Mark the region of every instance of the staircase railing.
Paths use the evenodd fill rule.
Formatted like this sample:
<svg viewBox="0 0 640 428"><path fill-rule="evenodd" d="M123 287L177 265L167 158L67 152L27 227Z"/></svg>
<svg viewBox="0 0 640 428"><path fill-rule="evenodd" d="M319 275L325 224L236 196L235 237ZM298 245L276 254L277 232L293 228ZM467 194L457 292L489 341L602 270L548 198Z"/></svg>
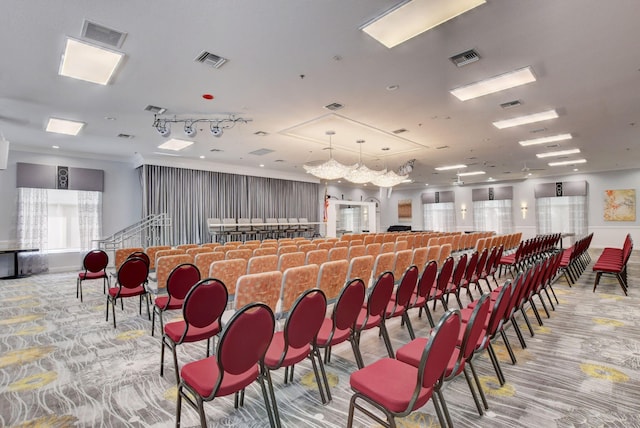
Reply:
<svg viewBox="0 0 640 428"><path fill-rule="evenodd" d="M134 247L146 247L158 245L171 245L170 230L172 226L171 218L165 213L159 214L152 214L129 226L121 230L116 232L112 235L97 241L99 248L108 251L113 251L119 248Z"/></svg>

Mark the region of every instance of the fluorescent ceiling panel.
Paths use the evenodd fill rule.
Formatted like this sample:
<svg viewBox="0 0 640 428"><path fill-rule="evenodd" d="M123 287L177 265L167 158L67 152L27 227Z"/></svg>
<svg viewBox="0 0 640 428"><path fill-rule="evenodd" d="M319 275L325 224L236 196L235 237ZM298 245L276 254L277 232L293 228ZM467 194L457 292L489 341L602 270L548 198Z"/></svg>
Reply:
<svg viewBox="0 0 640 428"><path fill-rule="evenodd" d="M537 81L530 67L527 67L509 72L451 90L450 93L462 101L464 101L501 91Z"/></svg>
<svg viewBox="0 0 640 428"><path fill-rule="evenodd" d="M524 147L525 146L537 145L542 144L555 142L567 140L572 139L572 136L569 132L564 134L560 134L553 136L543 137L534 139L526 140L519 141L519 144Z"/></svg>
<svg viewBox="0 0 640 428"><path fill-rule="evenodd" d="M179 151L191 145L195 143L192 141L177 139L174 138L169 140L162 144L157 147L160 149Z"/></svg>
<svg viewBox="0 0 640 428"><path fill-rule="evenodd" d="M363 25L360 29L388 48L392 48L422 33L472 9L485 3L485 0L413 0L403 2Z"/></svg>
<svg viewBox="0 0 640 428"><path fill-rule="evenodd" d="M576 148L572 149L557 151L541 153L536 154L537 157L540 158L552 157L563 156L567 155L580 153L580 149Z"/></svg>
<svg viewBox="0 0 640 428"><path fill-rule="evenodd" d="M440 167L436 167L435 170L440 171L444 171L448 170L466 168L467 166L468 165L460 164L458 165L453 165Z"/></svg>
<svg viewBox="0 0 640 428"><path fill-rule="evenodd" d="M549 162L548 165L551 166L561 166L578 164L582 164L587 162L587 160L585 159L575 159L577 160L573 160L554 162Z"/></svg>
<svg viewBox="0 0 640 428"><path fill-rule="evenodd" d="M483 171L475 171L471 172L459 173L457 175L461 177L462 176L470 176L479 175L483 175L487 172Z"/></svg>
<svg viewBox="0 0 640 428"><path fill-rule="evenodd" d="M50 118L45 129L48 132L76 136L84 126L84 122L80 122L62 119Z"/></svg>
<svg viewBox="0 0 640 428"><path fill-rule="evenodd" d="M124 54L106 49L69 38L68 37L66 44L64 53L62 57L59 72L60 75L90 82L103 85L108 84L114 72L124 56Z"/></svg>
<svg viewBox="0 0 640 428"><path fill-rule="evenodd" d="M557 112L553 109L547 111L513 118L499 121L493 122L493 124L496 128L501 129L517 126L538 122L553 119L558 117Z"/></svg>

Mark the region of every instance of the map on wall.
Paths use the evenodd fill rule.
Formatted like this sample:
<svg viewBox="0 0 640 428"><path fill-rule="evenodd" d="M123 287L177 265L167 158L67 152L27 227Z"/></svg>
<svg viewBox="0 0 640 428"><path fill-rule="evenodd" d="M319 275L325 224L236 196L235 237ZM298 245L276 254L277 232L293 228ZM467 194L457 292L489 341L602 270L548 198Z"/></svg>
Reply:
<svg viewBox="0 0 640 428"><path fill-rule="evenodd" d="M636 221L636 206L635 189L624 189L622 190L605 190L604 211L604 221Z"/></svg>

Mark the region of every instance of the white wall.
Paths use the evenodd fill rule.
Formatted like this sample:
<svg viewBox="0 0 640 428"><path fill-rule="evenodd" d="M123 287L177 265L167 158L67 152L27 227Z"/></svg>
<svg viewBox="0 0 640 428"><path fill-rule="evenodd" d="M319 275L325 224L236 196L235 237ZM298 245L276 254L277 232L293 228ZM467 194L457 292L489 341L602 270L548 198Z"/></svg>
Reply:
<svg viewBox="0 0 640 428"><path fill-rule="evenodd" d="M640 212L636 217L636 222L608 222L603 219L604 199L604 191L612 189L637 189L640 182L640 170L630 170L541 178L532 178L518 182L502 183L493 183L492 187L513 186L513 208L514 230L522 232L524 239L535 236L536 232L534 187L539 183L551 183L559 181L588 181L588 204L589 214L588 219L589 231L594 233L592 248L602 248L608 246L621 247L627 233L631 233L634 242L640 242ZM380 232L385 230L392 224L410 224L413 230L423 230L421 194L446 188L424 188L392 191L389 197L386 191L381 193L377 188L366 187L360 188L332 184L327 187L327 193L340 199L359 201L373 196L380 201ZM473 230L473 216L472 189L490 187L488 183L458 187L447 187L446 190L453 190L455 194L457 229L461 231ZM398 200L412 199L412 222L399 222L397 214ZM466 205L466 215L462 220L461 209L462 205ZM528 207L524 219L521 208L524 204ZM322 187L320 199L325 194ZM637 197L640 205L640 193Z"/></svg>
<svg viewBox="0 0 640 428"><path fill-rule="evenodd" d="M104 170L103 217L103 236L107 236L139 220L142 210L141 188L137 172L130 163L58 156L15 151L10 151L8 165L6 170L0 170L0 245L7 246L15 245L17 238L17 192L16 183L17 171L16 162L22 162L47 165L60 165ZM78 269L82 262L81 255L77 253L50 254L49 261L51 271L72 270ZM0 263L0 276L6 275L9 257L3 257Z"/></svg>

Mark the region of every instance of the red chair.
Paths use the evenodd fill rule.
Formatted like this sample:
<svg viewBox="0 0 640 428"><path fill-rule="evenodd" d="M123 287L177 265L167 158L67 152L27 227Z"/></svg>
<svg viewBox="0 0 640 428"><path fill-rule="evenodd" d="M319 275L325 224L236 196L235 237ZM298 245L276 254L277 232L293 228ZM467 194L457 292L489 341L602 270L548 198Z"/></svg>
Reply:
<svg viewBox="0 0 640 428"><path fill-rule="evenodd" d="M415 334L410 319L407 314L407 311L410 305L411 298L416 288L419 272L418 268L414 265L407 267L404 273L397 288L395 296L391 297L385 311L385 318L388 319L396 317L402 317L402 322L406 324L411 339L415 339Z"/></svg>
<svg viewBox="0 0 640 428"><path fill-rule="evenodd" d="M207 340L207 358L209 355L211 339L221 332L221 318L227 304L228 294L225 284L216 279L208 278L200 281L192 287L185 297L183 308L183 320L172 322L165 325L162 339L160 376L164 375L164 359L165 345L172 350L176 380L178 384L180 380L179 374L176 347L181 344Z"/></svg>
<svg viewBox="0 0 640 428"><path fill-rule="evenodd" d="M327 307L327 301L323 292L318 289L310 289L300 295L287 318L283 331L275 333L264 358L264 366L269 388L276 426L280 427L280 419L272 384L270 372L285 367L285 383L293 380L294 366L307 358L311 360L316 381L323 404L327 404L331 399L328 382L320 354L317 345L317 335L323 323Z"/></svg>
<svg viewBox="0 0 640 428"><path fill-rule="evenodd" d="M142 259L150 267L151 262L149 257L145 252L141 251L135 251L127 256L127 259L136 257Z"/></svg>
<svg viewBox="0 0 640 428"><path fill-rule="evenodd" d="M384 358L368 366L353 373L350 378L350 385L355 392L350 401L347 428L352 428L354 412L356 408L384 426L395 427L395 418L406 416L415 410L423 406L433 397L434 406L441 426L445 426L437 398L442 398L438 387L456 345L460 329L460 315L457 310L446 312L439 322L430 339L422 351L418 368L393 358ZM358 399L383 412L386 417L386 422L366 407L358 403Z"/></svg>
<svg viewBox="0 0 640 428"><path fill-rule="evenodd" d="M184 301L188 292L201 278L199 270L194 264L186 263L178 266L171 271L167 280L167 295L157 297L153 305L152 324L152 328L151 335L154 336L155 328L155 324L156 312L159 316L161 332L164 332L163 314L165 311L182 309Z"/></svg>
<svg viewBox="0 0 640 428"><path fill-rule="evenodd" d="M474 301L471 291L470 286L472 282L478 262L479 258L479 254L476 250L468 260L468 261L464 276L459 285L459 293L463 288L466 289L467 295L469 297L470 301Z"/></svg>
<svg viewBox="0 0 640 428"><path fill-rule="evenodd" d="M447 287L446 294L447 306L449 302L449 296L453 293L461 310L463 306L459 295L461 286L463 280L467 265L467 255L463 254L458 261L454 269Z"/></svg>
<svg viewBox="0 0 640 428"><path fill-rule="evenodd" d="M428 307L429 300L433 298L438 298L441 294L438 290L433 288L435 284L436 277L438 272L437 267L437 262L434 260L430 260L427 264L417 284L417 288L414 292L409 305L409 309L415 308L419 308L419 317L421 317L422 311L424 309L427 315L429 323L432 328L435 326L432 315Z"/></svg>
<svg viewBox="0 0 640 428"><path fill-rule="evenodd" d="M394 354L386 327L384 314L394 289L394 280L393 275L389 270L380 275L377 281L373 286L366 304L361 308L356 323L354 334L354 342L356 346L357 353L356 360L359 368L363 368L364 364L359 346L361 333L366 330L378 327L383 338L389 357L393 358Z"/></svg>
<svg viewBox="0 0 640 428"><path fill-rule="evenodd" d="M484 330L491 303L489 294L483 294L477 302L467 322L462 324L456 347L451 355L445 372L443 381L450 381L462 373L465 377L478 411L481 416L483 411L472 383L469 374L466 369L466 363L472 356L481 337L484 337ZM397 359L415 367L419 365L422 353L430 338L418 338L399 349L396 354ZM453 426L442 392L440 396L445 416L449 426ZM486 408L488 408L481 385L474 370L472 370L474 379L482 397Z"/></svg>
<svg viewBox="0 0 640 428"><path fill-rule="evenodd" d="M276 426L268 396L263 367L264 356L274 334L275 318L270 308L262 303L253 303L238 310L226 325L213 356L186 364L182 369L180 374L181 380L178 389L176 426L180 427L182 399L199 413L201 427L206 428L207 424L204 412L204 403L219 397L235 394L235 408L244 404L244 389L258 379L260 383L267 412L271 426Z"/></svg>
<svg viewBox="0 0 640 428"><path fill-rule="evenodd" d="M320 328L317 338L317 345L319 349L325 348L324 361L326 364L330 361L332 345L333 346L348 340L351 344L355 357L357 362L357 352L354 341L354 335L355 323L365 299L365 291L366 287L364 281L360 278L356 278L347 283L341 292L333 308L331 318L326 318Z"/></svg>
<svg viewBox="0 0 640 428"><path fill-rule="evenodd" d="M113 324L116 329L115 303L119 298L121 302L121 307L123 310L123 299L126 298L139 296L139 312L142 313L142 298L146 298L148 319L151 320L149 308L149 294L146 285L148 273L148 265L142 258L128 258L120 267L117 272L117 285L108 289L106 308L106 321L108 321L110 302L113 310Z"/></svg>
<svg viewBox="0 0 640 428"><path fill-rule="evenodd" d="M447 292L450 280L453 272L454 264L454 259L451 257L447 257L442 266L439 273L436 281L437 293L439 297L434 299L433 309L435 310L438 301L441 302L445 311L448 310L448 305L446 300Z"/></svg>
<svg viewBox="0 0 640 428"><path fill-rule="evenodd" d="M103 279L103 293L106 293L106 285L110 284L108 275L106 270L109 260L107 253L101 250L93 250L86 254L83 260L83 266L84 272L78 273L77 283L76 298L80 297L82 303L83 300L82 289L82 281L87 280Z"/></svg>

